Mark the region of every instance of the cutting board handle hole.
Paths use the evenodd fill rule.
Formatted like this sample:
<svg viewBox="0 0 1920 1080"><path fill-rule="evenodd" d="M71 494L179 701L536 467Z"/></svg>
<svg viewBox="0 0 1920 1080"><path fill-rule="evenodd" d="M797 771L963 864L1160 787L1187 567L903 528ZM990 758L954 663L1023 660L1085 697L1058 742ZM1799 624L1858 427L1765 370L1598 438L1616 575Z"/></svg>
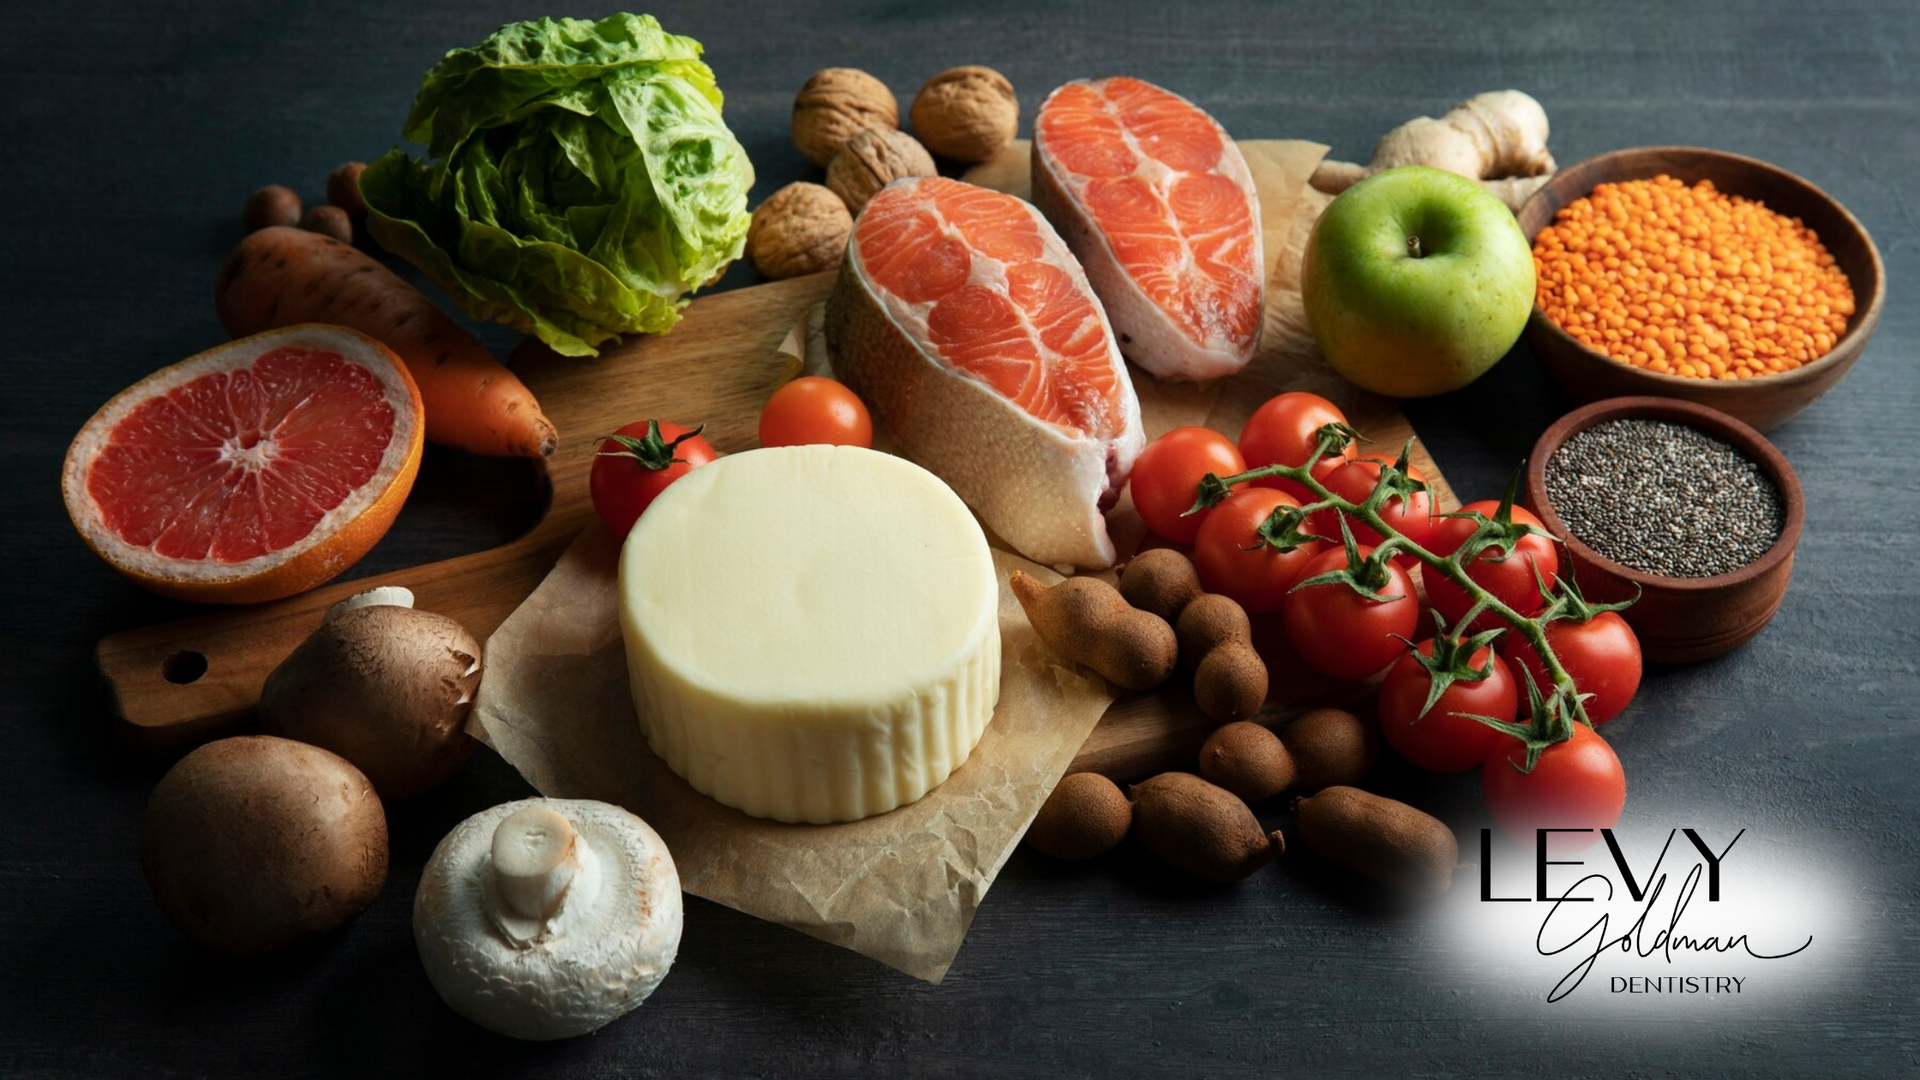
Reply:
<svg viewBox="0 0 1920 1080"><path fill-rule="evenodd" d="M186 650L170 654L162 663L161 668L162 676L170 683L181 685L191 684L201 678L208 670L208 661L205 655L197 651Z"/></svg>

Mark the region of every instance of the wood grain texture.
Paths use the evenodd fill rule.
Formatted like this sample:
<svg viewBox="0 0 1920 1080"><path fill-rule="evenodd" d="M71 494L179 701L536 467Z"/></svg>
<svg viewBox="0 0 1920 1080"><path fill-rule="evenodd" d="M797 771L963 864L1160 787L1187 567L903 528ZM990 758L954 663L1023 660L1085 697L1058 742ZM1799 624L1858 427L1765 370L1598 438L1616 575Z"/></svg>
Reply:
<svg viewBox="0 0 1920 1080"><path fill-rule="evenodd" d="M759 410L784 375L776 359L783 341L830 290L833 274L822 274L700 297L671 334L630 338L589 359L561 357L537 342L525 342L515 352L513 367L563 436L561 449L543 465L547 498L540 521L524 535L494 550L329 586L272 604L216 610L186 620L120 631L101 640L95 657L126 742L163 758L248 727L265 676L315 628L327 607L362 588L391 584L413 589L418 607L457 618L483 640L530 594L592 513L586 484L600 435L641 418L668 418L702 426L704 435L722 454L754 447ZM1394 402L1367 395L1336 379L1318 357L1302 350L1263 347L1252 366L1232 380L1198 387L1153 385L1151 401L1210 404L1207 421L1231 435L1271 393L1313 383L1346 406L1365 437L1382 446L1399 448L1415 434ZM1135 697L1092 737L1074 770L1097 768L1124 781L1187 763L1209 726L1191 707L1191 695L1183 685ZM1277 634L1269 636L1278 652L1265 722L1277 724L1340 689L1302 669ZM1439 509L1457 508L1432 457L1419 448L1414 459L1433 485ZM1292 205L1292 191L1266 193L1267 205ZM1116 536L1140 536L1138 524L1116 526ZM179 680L181 668L205 674ZM1149 409L1148 436L1158 435ZM1262 143L1246 144L1255 157ZM1135 380L1152 379L1135 368Z"/></svg>
<svg viewBox="0 0 1920 1080"><path fill-rule="evenodd" d="M104 399L152 370L222 340L209 293L247 191L280 181L312 196L331 167L390 147L420 75L444 50L539 9L492 0L286 0L110 0L97 6L19 5L9 13L18 48L0 73L14 153L0 160L0 293L9 298L11 392L2 398L0 514L8 529L0 821L0 1074L11 1078L461 1075L479 1077L790 1076L1305 1077L1894 1077L1920 1072L1920 1026L1906 988L1920 981L1919 701L1920 470L1895 466L1920 439L1920 258L1912 177L1920 174L1920 12L1907 0L1578 4L1445 0L1427 4L1103 3L686 2L652 7L669 27L704 41L727 95L726 114L760 169L756 197L816 174L787 141L792 92L817 67L846 63L872 70L903 96L949 64L992 64L1021 90L1025 118L1059 80L1127 71L1180 90L1236 131L1312 138L1357 161L1388 128L1482 90L1518 86L1545 103L1560 161L1657 143L1716 146L1770 161L1820 184L1881 241L1889 298L1875 341L1837 389L1769 435L1799 472L1809 507L1791 589L1765 633L1714 662L1651 671L1637 700L1606 732L1630 773L1629 823L1661 829L1711 816L1845 857L1860 949L1847 972L1787 1008L1730 1001L1714 1014L1625 1021L1539 1005L1534 988L1497 982L1440 919L1377 906L1340 874L1298 852L1235 889L1198 889L1170 880L1130 848L1085 867L1014 853L944 984L931 989L844 951L696 900L673 973L637 1014L595 1036L558 1045L511 1044L470 1026L441 1005L418 967L408 921L419 866L458 820L528 789L485 754L443 789L389 808L393 872L379 901L345 932L285 958L238 964L195 951L155 913L135 858L141 809L158 770L116 751L89 646L105 634L191 613L120 582L71 535L54 479L69 438ZM417 489L392 532L354 572L364 578L499 546L524 529L539 505L526 466L428 452ZM1406 409L1462 496L1492 497L1565 403L1524 346L1471 388ZM1422 777L1385 762L1375 783L1471 835L1485 820L1473 777ZM513 334L475 328L503 356Z"/></svg>
<svg viewBox="0 0 1920 1080"><path fill-rule="evenodd" d="M483 640L532 591L592 514L586 479L601 435L643 416L699 418L709 439L724 453L752 446L759 407L778 383L779 367L756 359L772 355L806 310L822 300L832 280L828 274L714 295L690 306L675 334L634 339L592 361L563 358L542 347L524 347L514 367L566 439L546 466L547 510L530 532L496 549L325 587L269 605L214 611L186 620L118 632L102 640L95 656L128 742L161 755L175 753L246 724L266 674L314 629L328 605L375 584L404 585L414 591L418 607L455 617ZM205 658L205 675L181 684L169 680L170 659L184 653Z"/></svg>

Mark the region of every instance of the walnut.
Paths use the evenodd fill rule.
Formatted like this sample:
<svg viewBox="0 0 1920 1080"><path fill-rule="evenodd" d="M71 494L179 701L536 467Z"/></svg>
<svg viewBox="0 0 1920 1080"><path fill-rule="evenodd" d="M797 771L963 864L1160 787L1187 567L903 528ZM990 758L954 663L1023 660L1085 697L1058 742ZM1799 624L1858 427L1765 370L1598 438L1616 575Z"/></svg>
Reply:
<svg viewBox="0 0 1920 1080"><path fill-rule="evenodd" d="M898 103L888 86L866 72L849 68L827 68L810 77L796 96L792 114L792 136L797 148L816 165L826 166L854 135L870 128L898 128L899 118Z"/></svg>
<svg viewBox="0 0 1920 1080"><path fill-rule="evenodd" d="M776 191L754 211L746 242L747 255L763 276L777 280L834 269L842 261L852 227L852 217L842 200L825 186L807 182L794 182Z"/></svg>
<svg viewBox="0 0 1920 1080"><path fill-rule="evenodd" d="M911 107L912 124L922 143L935 153L962 163L976 163L989 159L1015 139L1019 120L1019 102L1009 79L992 69L976 65L952 68L930 79L920 90Z"/></svg>
<svg viewBox="0 0 1920 1080"><path fill-rule="evenodd" d="M898 178L937 175L937 168L929 152L913 137L896 129L870 129L854 136L828 166L826 180L828 187L841 198L851 212L858 214L873 194L890 182Z"/></svg>

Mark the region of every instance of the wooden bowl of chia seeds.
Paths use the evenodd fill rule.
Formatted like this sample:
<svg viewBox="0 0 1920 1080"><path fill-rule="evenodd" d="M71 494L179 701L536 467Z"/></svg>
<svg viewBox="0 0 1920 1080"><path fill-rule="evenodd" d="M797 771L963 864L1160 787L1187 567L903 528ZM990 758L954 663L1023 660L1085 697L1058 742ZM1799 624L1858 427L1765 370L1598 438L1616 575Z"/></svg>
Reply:
<svg viewBox="0 0 1920 1080"><path fill-rule="evenodd" d="M1804 503L1798 479L1784 455L1753 427L1713 408L1669 397L1637 396L1606 399L1575 409L1548 428L1537 441L1528 460L1524 498L1550 532L1562 539L1577 583L1588 598L1609 603L1640 596L1623 614L1638 636L1647 661L1692 662L1725 653L1753 637L1771 620L1785 594L1804 521Z"/></svg>
<svg viewBox="0 0 1920 1080"><path fill-rule="evenodd" d="M1866 228L1835 199L1799 176L1756 159L1716 150L1688 147L1642 147L1602 153L1556 173L1519 211L1516 218L1531 245L1568 205L1591 194L1599 184L1668 176L1690 185L1706 179L1727 195L1756 201L1813 229L1851 285L1855 305L1843 332L1827 352L1792 369L1751 378L1721 379L1665 373L1618 360L1576 339L1551 318L1536 301L1524 335L1532 353L1565 395L1577 403L1625 395L1659 395L1712 406L1765 432L1791 418L1836 385L1862 353L1877 327L1885 300L1884 267Z"/></svg>

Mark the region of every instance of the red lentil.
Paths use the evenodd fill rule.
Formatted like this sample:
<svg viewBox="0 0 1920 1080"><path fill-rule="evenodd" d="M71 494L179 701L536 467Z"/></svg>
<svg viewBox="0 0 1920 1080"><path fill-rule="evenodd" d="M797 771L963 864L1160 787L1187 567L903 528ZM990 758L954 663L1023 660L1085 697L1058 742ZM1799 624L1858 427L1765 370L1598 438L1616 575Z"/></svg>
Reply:
<svg viewBox="0 0 1920 1080"><path fill-rule="evenodd" d="M1843 334L1855 307L1851 285L1813 230L1754 201L1724 194L1706 179L1690 186L1663 174L1652 179L1603 184L1561 210L1534 242L1539 306L1551 319L1577 340L1624 363L1659 373L1726 380L1754 378L1791 370L1827 354Z"/></svg>

